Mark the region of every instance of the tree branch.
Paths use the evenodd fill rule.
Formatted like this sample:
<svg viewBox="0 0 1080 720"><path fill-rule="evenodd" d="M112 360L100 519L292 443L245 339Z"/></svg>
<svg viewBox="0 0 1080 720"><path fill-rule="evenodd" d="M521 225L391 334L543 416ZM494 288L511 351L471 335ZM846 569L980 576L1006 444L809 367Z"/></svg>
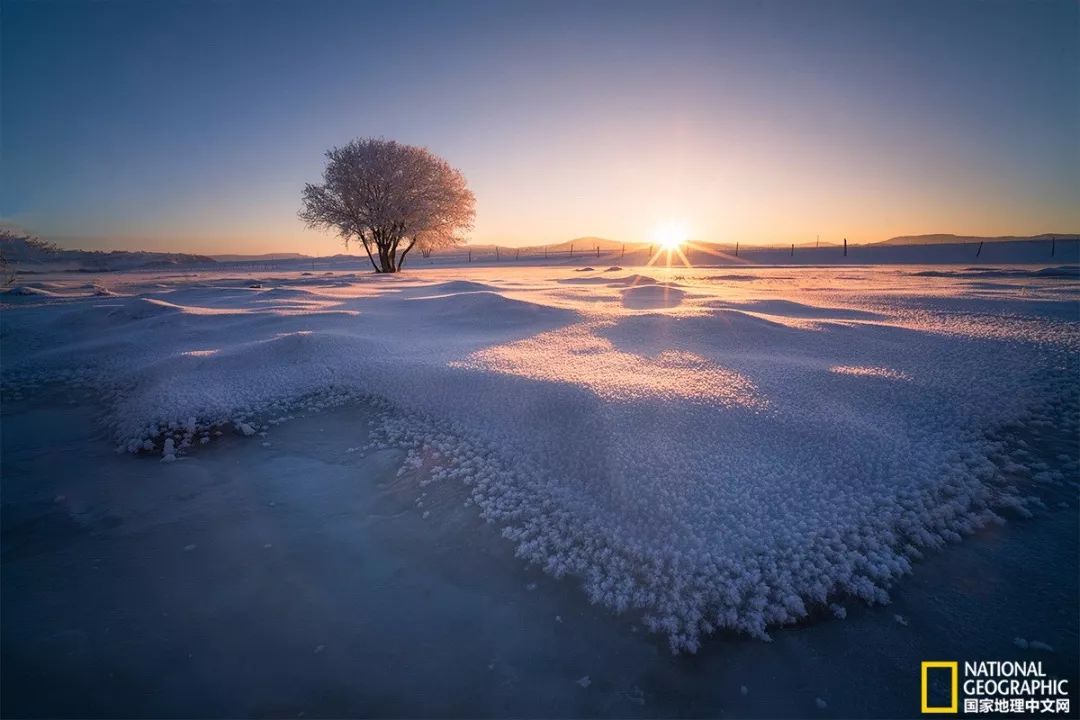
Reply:
<svg viewBox="0 0 1080 720"><path fill-rule="evenodd" d="M398 264L399 268L404 264L405 258L408 253L416 244L416 236L413 236L409 245L401 252L400 259Z"/></svg>
<svg viewBox="0 0 1080 720"><path fill-rule="evenodd" d="M373 267L377 271L381 270L376 264L370 251L367 240L361 232L360 234L360 241L363 246L368 257Z"/></svg>

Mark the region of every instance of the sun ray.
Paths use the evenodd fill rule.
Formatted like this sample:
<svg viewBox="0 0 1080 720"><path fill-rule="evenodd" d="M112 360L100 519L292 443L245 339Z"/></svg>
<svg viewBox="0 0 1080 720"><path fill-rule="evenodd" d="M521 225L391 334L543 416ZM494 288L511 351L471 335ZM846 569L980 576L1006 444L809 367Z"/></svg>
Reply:
<svg viewBox="0 0 1080 720"><path fill-rule="evenodd" d="M686 223L682 221L674 220L670 220L658 224L653 231L653 237L655 241L662 249L669 250L676 248L687 241L689 235Z"/></svg>

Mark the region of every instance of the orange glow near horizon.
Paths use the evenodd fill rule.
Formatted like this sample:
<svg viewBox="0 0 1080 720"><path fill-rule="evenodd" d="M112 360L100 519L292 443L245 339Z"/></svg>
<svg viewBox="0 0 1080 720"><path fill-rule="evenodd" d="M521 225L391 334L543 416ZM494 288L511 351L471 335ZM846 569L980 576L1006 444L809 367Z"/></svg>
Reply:
<svg viewBox="0 0 1080 720"><path fill-rule="evenodd" d="M689 247L689 234L687 222L679 220L667 220L656 225L652 233L652 238L657 248L645 265L650 267L662 258L666 268L670 269L674 260L680 261L683 266L690 267L690 260L683 251L684 246Z"/></svg>
<svg viewBox="0 0 1080 720"><path fill-rule="evenodd" d="M689 234L686 223L682 221L670 220L657 225L653 232L653 238L662 249L670 251L677 249L688 240Z"/></svg>

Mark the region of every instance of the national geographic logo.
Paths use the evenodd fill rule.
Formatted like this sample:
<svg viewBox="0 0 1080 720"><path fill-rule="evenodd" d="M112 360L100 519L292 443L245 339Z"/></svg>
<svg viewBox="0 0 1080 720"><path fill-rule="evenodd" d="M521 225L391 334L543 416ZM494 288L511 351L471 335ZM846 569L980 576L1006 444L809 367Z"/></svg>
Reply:
<svg viewBox="0 0 1080 720"><path fill-rule="evenodd" d="M958 713L958 661L922 661L921 666L921 712L925 714L946 713ZM948 705L930 705L929 694L929 675L931 670L946 670L951 677L951 688Z"/></svg>
<svg viewBox="0 0 1080 720"><path fill-rule="evenodd" d="M1034 714L1070 714L1070 699L1068 695L1068 680L1049 677L1040 661L964 661L962 667L958 661L922 661L921 666L921 713L926 714L955 714L960 711L962 694L962 709L965 714L1002 714L1011 715Z"/></svg>

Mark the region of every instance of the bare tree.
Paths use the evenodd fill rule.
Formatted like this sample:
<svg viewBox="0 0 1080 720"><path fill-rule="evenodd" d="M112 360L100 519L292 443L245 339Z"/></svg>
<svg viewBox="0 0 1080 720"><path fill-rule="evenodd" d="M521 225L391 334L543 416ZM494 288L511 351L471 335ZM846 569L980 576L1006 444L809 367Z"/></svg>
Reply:
<svg viewBox="0 0 1080 720"><path fill-rule="evenodd" d="M0 227L0 281L4 286L11 285L18 276L17 263L21 260L31 260L42 255L49 255L59 252L59 248L55 244L40 239L32 234L10 227Z"/></svg>
<svg viewBox="0 0 1080 720"><path fill-rule="evenodd" d="M453 245L461 241L458 233L471 228L475 212L475 199L462 174L427 149L380 139L359 139L328 151L322 184L306 184L302 196L303 206L298 215L309 227L336 230L345 241L356 240L362 244L376 272L391 273L399 271L412 247Z"/></svg>
<svg viewBox="0 0 1080 720"><path fill-rule="evenodd" d="M6 287L14 283L17 276L17 271L14 261L8 258L2 244L0 244L0 284ZM0 234L6 234L6 231L0 230Z"/></svg>

